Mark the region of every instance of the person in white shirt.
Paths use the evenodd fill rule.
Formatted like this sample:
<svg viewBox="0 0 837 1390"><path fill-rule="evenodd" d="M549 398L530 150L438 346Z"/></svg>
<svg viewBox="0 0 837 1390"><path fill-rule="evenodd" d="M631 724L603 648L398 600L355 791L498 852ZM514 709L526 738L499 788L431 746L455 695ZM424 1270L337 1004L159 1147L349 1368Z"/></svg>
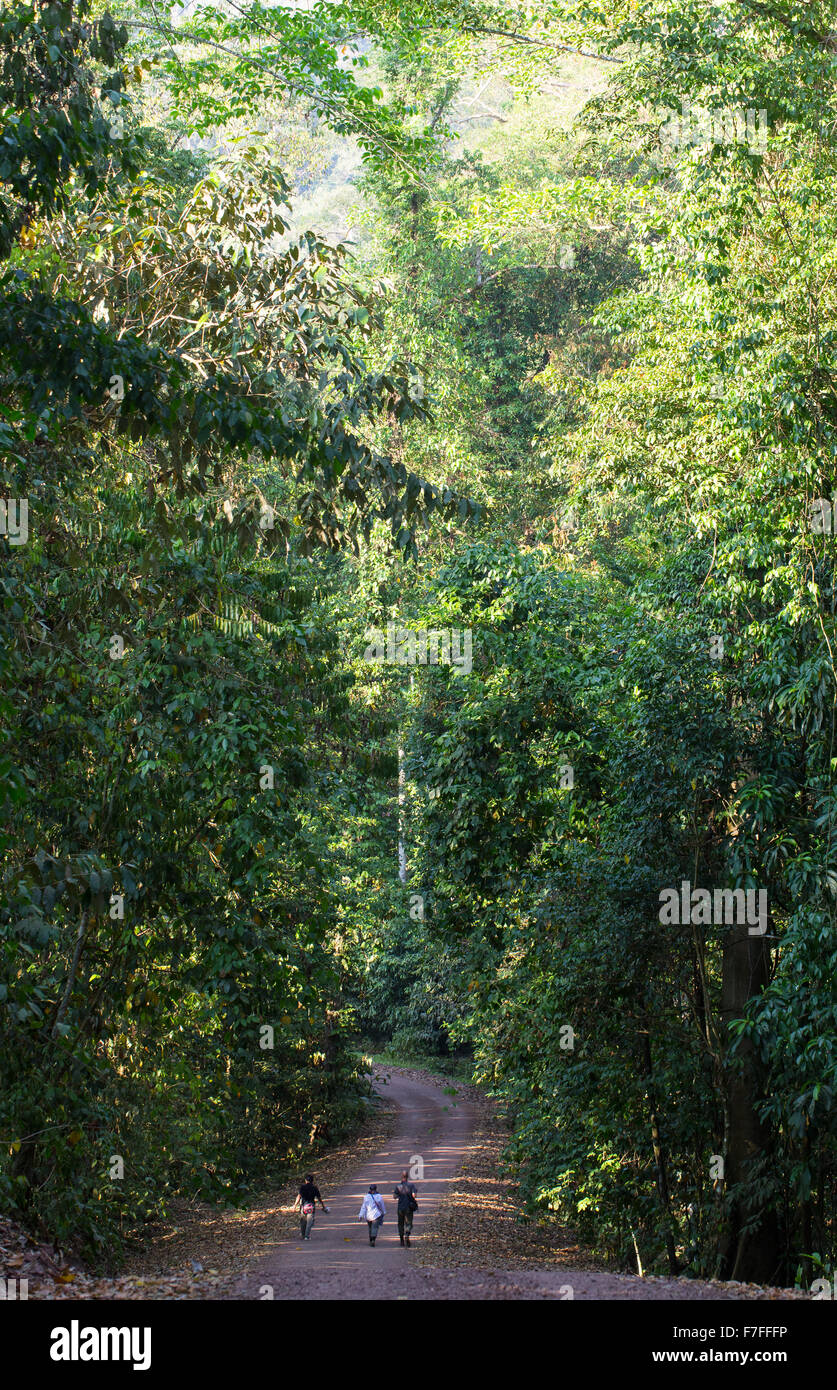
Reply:
<svg viewBox="0 0 837 1390"><path fill-rule="evenodd" d="M383 1197L378 1193L377 1184L371 1184L367 1194L365 1194L358 1218L359 1221L366 1220L368 1224L370 1245L374 1247L378 1232L383 1222L386 1208Z"/></svg>

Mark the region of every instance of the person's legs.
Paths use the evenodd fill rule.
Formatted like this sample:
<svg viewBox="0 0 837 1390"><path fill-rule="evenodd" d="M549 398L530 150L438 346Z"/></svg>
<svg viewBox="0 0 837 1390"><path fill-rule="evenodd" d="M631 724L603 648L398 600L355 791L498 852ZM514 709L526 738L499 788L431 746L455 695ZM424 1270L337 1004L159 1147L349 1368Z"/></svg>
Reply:
<svg viewBox="0 0 837 1390"><path fill-rule="evenodd" d="M400 1243L404 1245L405 1225L405 1216L406 1214L399 1209L397 1216L398 1222L398 1228Z"/></svg>
<svg viewBox="0 0 837 1390"><path fill-rule="evenodd" d="M313 1227L315 1214L312 1212L306 1219L304 1238L307 1240L310 1239L311 1233Z"/></svg>
<svg viewBox="0 0 837 1390"><path fill-rule="evenodd" d="M412 1232L413 1218L413 1212L409 1210L405 1213L404 1230L405 1228L405 1243L409 1246Z"/></svg>
<svg viewBox="0 0 837 1390"><path fill-rule="evenodd" d="M300 1235L303 1240L306 1236L307 1222L307 1218L303 1215L301 1215L300 1220Z"/></svg>

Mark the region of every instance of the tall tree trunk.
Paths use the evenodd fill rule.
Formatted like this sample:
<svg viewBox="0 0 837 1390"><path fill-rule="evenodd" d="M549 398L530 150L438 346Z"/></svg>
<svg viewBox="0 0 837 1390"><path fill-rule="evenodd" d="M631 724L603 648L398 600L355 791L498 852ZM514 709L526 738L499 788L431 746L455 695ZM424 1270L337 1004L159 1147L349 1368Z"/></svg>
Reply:
<svg viewBox="0 0 837 1390"><path fill-rule="evenodd" d="M769 1136L756 1111L758 1084L755 1050L751 1041L745 1037L737 1044L734 1064L727 1071L726 1080L729 1120L728 1148L725 1165L725 1178L728 1186L750 1181L754 1163L768 1151ZM733 1200L727 1243L722 1266L724 1277L754 1283L771 1283L779 1274L778 1225L775 1210L767 1209L764 1199L746 1194ZM746 922L729 927L724 944L722 973L721 1014L728 1047L731 1041L729 1026L733 1020L741 1018L748 1003L762 992L769 980L770 952L767 937L751 936ZM744 1229L752 1221L753 1229Z"/></svg>

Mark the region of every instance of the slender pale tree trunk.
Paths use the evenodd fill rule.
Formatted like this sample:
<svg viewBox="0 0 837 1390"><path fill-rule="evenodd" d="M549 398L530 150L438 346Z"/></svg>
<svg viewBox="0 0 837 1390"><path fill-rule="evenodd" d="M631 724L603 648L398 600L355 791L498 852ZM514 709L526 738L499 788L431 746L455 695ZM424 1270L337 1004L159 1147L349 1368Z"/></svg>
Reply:
<svg viewBox="0 0 837 1390"><path fill-rule="evenodd" d="M399 729L398 756L398 801L399 805L398 820L398 855L399 877L402 884L407 884L407 863L405 837L404 814L406 794L406 782L404 752Z"/></svg>
<svg viewBox="0 0 837 1390"><path fill-rule="evenodd" d="M398 855L399 877L401 883L406 885L408 869L407 864L406 839L406 785L405 754L402 736L402 725L399 723L398 738ZM409 673L409 687L411 694L413 689L413 673Z"/></svg>

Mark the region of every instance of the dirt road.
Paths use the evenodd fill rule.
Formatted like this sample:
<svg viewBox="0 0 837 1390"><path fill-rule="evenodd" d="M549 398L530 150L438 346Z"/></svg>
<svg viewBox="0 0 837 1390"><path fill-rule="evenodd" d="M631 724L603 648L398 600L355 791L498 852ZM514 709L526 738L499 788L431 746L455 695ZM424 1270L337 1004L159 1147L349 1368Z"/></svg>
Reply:
<svg viewBox="0 0 837 1390"><path fill-rule="evenodd" d="M391 1193L404 1168L420 1167L424 1177L417 1182L419 1207L414 1219L413 1239L420 1239L424 1219L439 1204L461 1163L471 1135L470 1107L457 1096L446 1096L440 1089L384 1070L375 1086L398 1106L399 1121L396 1133L349 1181L323 1196L330 1213L318 1212L310 1241L295 1239L278 1241L274 1252L256 1263L234 1291L233 1297L264 1298L263 1286L273 1287L275 1297L303 1297L314 1281L320 1298L398 1297L400 1280L410 1268L411 1251L400 1245L397 1228L396 1203ZM374 1181L386 1203L386 1217L374 1248L369 1245L367 1224L357 1220L363 1196ZM370 1276L378 1293L370 1294Z"/></svg>
<svg viewBox="0 0 837 1390"><path fill-rule="evenodd" d="M415 1242L421 1242L423 1221L444 1199L469 1149L473 1118L467 1100L445 1094L442 1088L384 1070L375 1084L398 1107L399 1123L390 1141L363 1164L355 1175L332 1192L322 1192L330 1214L318 1212L310 1241L278 1238L273 1251L252 1264L244 1277L236 1281L223 1297L238 1299L321 1300L475 1299L568 1301L576 1299L657 1300L729 1299L754 1298L754 1290L744 1286L708 1284L689 1280L641 1279L591 1271L450 1269L421 1268L414 1261ZM412 1249L400 1247L393 1190L403 1168L423 1163L423 1179L416 1182L420 1206L415 1218ZM386 1218L374 1248L369 1246L367 1226L357 1220L363 1196L373 1181L386 1201Z"/></svg>

